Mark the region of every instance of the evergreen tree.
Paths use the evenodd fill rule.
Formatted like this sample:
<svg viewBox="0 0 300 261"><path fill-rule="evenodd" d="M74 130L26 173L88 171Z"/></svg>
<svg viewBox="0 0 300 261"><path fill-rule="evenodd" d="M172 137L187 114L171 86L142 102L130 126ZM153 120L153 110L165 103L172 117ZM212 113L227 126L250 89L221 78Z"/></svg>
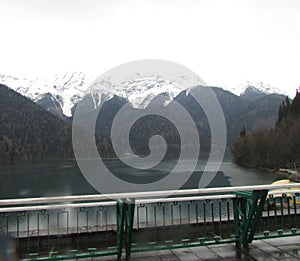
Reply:
<svg viewBox="0 0 300 261"><path fill-rule="evenodd" d="M294 161L300 161L300 96L297 91L297 94L291 103L288 97L282 103L279 107L278 114L278 118L275 126L275 130L258 130L250 134L246 134L243 129L240 134L240 138L233 142L232 151L234 163L235 162L240 165L250 167L258 167L277 168L281 166L284 166L288 163Z"/></svg>

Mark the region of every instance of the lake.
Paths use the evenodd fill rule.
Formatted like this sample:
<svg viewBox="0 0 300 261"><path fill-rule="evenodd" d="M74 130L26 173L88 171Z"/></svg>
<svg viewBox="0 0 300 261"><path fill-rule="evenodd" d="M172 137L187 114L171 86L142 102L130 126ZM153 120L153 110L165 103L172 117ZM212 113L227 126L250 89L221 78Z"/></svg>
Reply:
<svg viewBox="0 0 300 261"><path fill-rule="evenodd" d="M38 162L27 164L4 165L0 166L0 198L17 198L28 197L51 196L94 194L98 193L85 179L79 169L75 160L63 160L57 161ZM220 169L221 185L232 186L246 185L269 184L276 180L283 178L282 176L274 173L255 169L248 169L242 168L234 164L229 159L223 161ZM134 171L115 159L106 159L105 161L107 166L114 170L116 176L130 179L131 176L137 178L143 176L153 177L154 172L156 177L159 175L166 175L168 171L174 167L176 160L167 160L161 163L152 169L151 176L148 171ZM195 171L201 172L204 168L206 161L200 159L197 165ZM189 160L186 159L183 166L189 167Z"/></svg>

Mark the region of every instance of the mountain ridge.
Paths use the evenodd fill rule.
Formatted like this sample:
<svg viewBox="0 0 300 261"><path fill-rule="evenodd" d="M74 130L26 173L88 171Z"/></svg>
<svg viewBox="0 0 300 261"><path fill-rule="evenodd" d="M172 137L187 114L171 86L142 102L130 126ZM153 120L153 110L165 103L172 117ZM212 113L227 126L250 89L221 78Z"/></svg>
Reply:
<svg viewBox="0 0 300 261"><path fill-rule="evenodd" d="M237 85L237 86L225 88L228 90L238 96L244 96L247 92L251 91L259 93L268 94L276 93L278 94L282 94L286 96L290 96L289 95L285 90L275 87L263 82L257 82L247 81L245 82Z"/></svg>
<svg viewBox="0 0 300 261"><path fill-rule="evenodd" d="M77 103L82 96L84 92L89 81L83 73L79 72L70 73L56 74L52 78L48 79L33 79L33 80L0 74L0 83L9 87L19 93L27 97L35 102L39 104L45 103L44 98L47 93L47 100L50 95L52 100L60 107L58 115L62 112L66 116L71 116L71 110L75 103ZM49 108L56 107L51 104L50 103ZM47 111L48 108L44 107Z"/></svg>
<svg viewBox="0 0 300 261"><path fill-rule="evenodd" d="M35 102L7 87L6 93L2 90L0 105L2 109L0 125L0 133L6 143L2 144L7 159L17 151L22 157L23 147L29 155L24 157L30 159L42 159L49 156L54 158L67 157L72 154L71 141L71 129L72 117L65 119L64 123L56 122L58 118L50 114L49 112L61 118L64 116L61 106L65 100L59 95L55 96L49 92L43 94L43 97ZM88 105L84 117L90 117L97 112L97 108L104 103L98 116L95 129L97 137L101 137L98 143L100 154L106 156L115 156L111 142L111 128L114 118L118 112L127 102L131 102L128 113L143 110L148 106L157 106L174 114L173 107L173 102L179 102L191 116L196 125L201 143L202 153L210 153L210 127L205 112L189 92L192 90L197 92L196 88L200 88L204 86L195 86L189 91L178 88L172 93L173 89L166 90L161 87L165 84L170 88L169 82L163 82L156 84L152 81L131 82L132 91L126 93L122 86L115 93L95 92L85 96ZM279 107L286 96L277 94L267 94L252 100L245 97L236 95L219 87L210 87L219 101L224 114L227 128L227 148L230 148L231 141L235 139L244 127L249 131L258 128L272 128L276 119ZM136 147L132 150L139 155L147 155L149 151L149 139L154 135L161 135L170 143L169 156L178 156L180 151L180 138L176 129L169 121L155 116L141 118L136 122L135 127L130 133L130 144ZM70 91L68 96L80 100L80 93L76 98L71 90L73 81L64 81L64 86L55 86L56 90ZM153 95L152 88L156 91L163 90L163 99L155 99L159 96ZM179 123L189 129L186 120L182 118ZM4 144L11 144L11 153L7 152ZM34 136L41 137L40 143L34 144ZM42 122L44 127L40 128L36 127L37 122ZM41 93L36 92L34 97L41 97ZM82 84L75 91L82 90L84 85ZM45 115L37 119L32 115ZM143 101L137 105L133 102L137 100ZM64 140L59 140L60 136L67 140L64 146ZM58 128L53 131L53 126L63 126ZM28 106L35 109L29 111ZM144 84L144 89L139 87ZM45 137L51 137L50 141ZM47 150L51 147L51 153ZM70 78L65 76L65 80ZM26 107L22 108L25 103ZM124 138L121 133L120 137ZM121 97L127 95L129 97ZM65 127L66 131L62 131Z"/></svg>
<svg viewBox="0 0 300 261"><path fill-rule="evenodd" d="M13 162L20 161L70 159L74 157L72 142L72 128L71 124L56 117L28 98L18 93L5 85L0 84L0 162ZM100 136L95 137L96 145L100 147L99 152L102 157L111 157L113 154L112 149L107 145L107 141ZM105 147L106 150L100 149Z"/></svg>
<svg viewBox="0 0 300 261"><path fill-rule="evenodd" d="M71 129L69 125L46 111L38 105L26 97L21 95L8 87L0 84L0 133L12 141L17 146L24 149L26 156L21 158L26 160L47 159L56 158L58 157L69 158L73 155L71 143Z"/></svg>
<svg viewBox="0 0 300 261"><path fill-rule="evenodd" d="M77 103L86 93L87 88L93 81L81 72L74 72L70 73L57 74L47 79L35 79L33 80L0 74L0 83L6 85L37 103L50 112L63 119L71 116ZM145 108L151 101L155 97L159 94L165 95L168 103L174 99L183 89L168 80L160 79L138 79L125 82L119 86L101 91L106 95L106 100L110 99L115 95L126 99L131 103L133 107L140 108ZM257 83L252 83L248 81L246 83L238 85L237 87L224 89L236 95L252 101L265 95L272 93L277 93L286 95L285 91L270 86L261 82ZM94 97L98 102L101 100L98 93L98 97ZM95 106L100 105L95 103Z"/></svg>

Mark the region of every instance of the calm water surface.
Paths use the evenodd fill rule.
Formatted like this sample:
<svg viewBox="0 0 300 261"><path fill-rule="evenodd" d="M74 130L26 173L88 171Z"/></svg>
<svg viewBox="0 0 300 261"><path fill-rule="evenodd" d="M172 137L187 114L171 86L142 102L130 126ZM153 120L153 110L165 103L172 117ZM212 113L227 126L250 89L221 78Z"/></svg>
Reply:
<svg viewBox="0 0 300 261"><path fill-rule="evenodd" d="M0 198L10 198L48 196L73 195L86 194L96 194L98 193L85 179L74 160L64 160L62 161L56 161L40 162L28 164L23 164L0 166ZM283 178L280 175L260 170L252 169L246 169L238 167L229 160L224 160L220 168L229 185L233 186L244 185L269 184L274 181ZM147 171L143 172L139 171L133 171L116 160L112 159L106 159L107 165L114 171L116 176L133 177L137 179L148 175ZM167 160L152 169L151 176L154 172L156 176L164 175L176 165L176 160ZM203 170L206 162L205 160L200 160L196 168L196 172ZM184 160L184 170L189 169L189 160Z"/></svg>

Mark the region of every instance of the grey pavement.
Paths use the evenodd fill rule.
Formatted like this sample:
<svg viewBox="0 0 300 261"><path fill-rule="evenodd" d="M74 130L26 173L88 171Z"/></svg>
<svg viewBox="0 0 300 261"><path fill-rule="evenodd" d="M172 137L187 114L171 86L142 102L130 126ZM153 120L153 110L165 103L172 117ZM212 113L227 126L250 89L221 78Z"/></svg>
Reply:
<svg viewBox="0 0 300 261"><path fill-rule="evenodd" d="M191 261L206 260L211 261L224 260L228 261L243 260L273 261L280 260L286 261L295 260L300 260L300 236L296 236L292 237L281 238L262 240L256 240L251 244L249 249L243 249L239 250L235 248L235 244L224 244L208 246L192 247L171 250L155 251L136 253L132 253L131 261ZM113 261L117 260L115 256L110 256L108 257L101 257L86 259L83 261Z"/></svg>

